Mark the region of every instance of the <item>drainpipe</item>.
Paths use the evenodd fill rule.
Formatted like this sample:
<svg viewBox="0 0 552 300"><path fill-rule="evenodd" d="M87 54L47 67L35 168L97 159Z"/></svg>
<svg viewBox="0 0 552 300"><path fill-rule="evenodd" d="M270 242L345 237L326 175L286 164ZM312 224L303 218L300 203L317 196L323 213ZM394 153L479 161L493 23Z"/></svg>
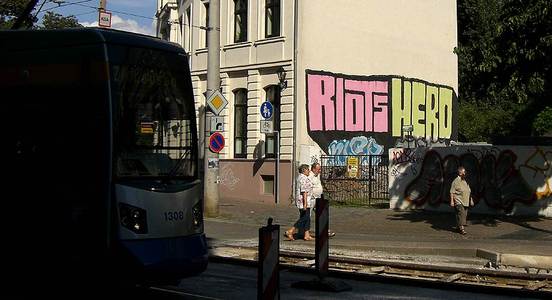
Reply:
<svg viewBox="0 0 552 300"><path fill-rule="evenodd" d="M298 76L297 61L297 55L298 49L297 45L298 39L298 0L294 0L294 28L293 49L294 47L293 56L293 70L294 74L293 81L294 81L293 86L293 105L294 109L293 124L293 141L292 145L293 149L291 177L292 179L292 197L295 198L296 180L296 173L297 145L296 141L297 139L297 121L298 117L297 104L297 80Z"/></svg>

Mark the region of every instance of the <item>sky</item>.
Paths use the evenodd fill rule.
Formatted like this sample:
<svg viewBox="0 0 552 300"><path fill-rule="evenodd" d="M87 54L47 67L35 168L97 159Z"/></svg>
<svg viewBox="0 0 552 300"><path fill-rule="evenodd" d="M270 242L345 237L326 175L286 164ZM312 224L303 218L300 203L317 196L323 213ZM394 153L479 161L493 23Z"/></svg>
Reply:
<svg viewBox="0 0 552 300"><path fill-rule="evenodd" d="M154 19L156 11L157 0L107 0L106 5L106 9L112 13L112 28L127 31L135 32L155 36L155 23ZM65 16L74 15L83 26L97 26L98 22L98 12L99 0L47 0L38 15L39 22L46 11L51 11ZM36 9L40 7L45 0L39 0ZM53 2L60 2L60 5Z"/></svg>

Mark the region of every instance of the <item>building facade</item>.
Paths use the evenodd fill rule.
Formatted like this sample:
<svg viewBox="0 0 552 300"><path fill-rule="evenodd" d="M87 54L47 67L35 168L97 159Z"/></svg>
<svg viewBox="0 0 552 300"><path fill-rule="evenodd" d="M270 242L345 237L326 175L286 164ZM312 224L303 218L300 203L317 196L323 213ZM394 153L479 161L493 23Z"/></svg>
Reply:
<svg viewBox="0 0 552 300"><path fill-rule="evenodd" d="M410 136L435 142L456 139L457 91L457 58L453 51L457 41L456 1L429 0L423 1L394 0L390 1L320 0L220 0L220 19L221 91L230 103L223 111L226 145L220 156L220 197L251 199L257 201L273 201L274 175L274 135L260 133L260 105L269 100L274 106L274 128L280 132L281 173L280 178L280 201L286 203L291 198L296 168L301 163L311 163L324 154L383 154L403 138L405 125L411 125ZM180 44L188 51L199 123L203 132L206 128L203 118L207 85L207 32L209 0L158 0L158 36Z"/></svg>

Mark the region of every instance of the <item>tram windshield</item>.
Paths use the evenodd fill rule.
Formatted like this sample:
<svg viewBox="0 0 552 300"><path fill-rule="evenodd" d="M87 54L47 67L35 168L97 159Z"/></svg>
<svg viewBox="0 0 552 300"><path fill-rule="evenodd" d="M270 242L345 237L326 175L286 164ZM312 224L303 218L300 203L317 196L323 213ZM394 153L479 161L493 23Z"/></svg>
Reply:
<svg viewBox="0 0 552 300"><path fill-rule="evenodd" d="M142 48L115 48L111 50L111 71L113 106L116 173L118 177L197 177L197 149L194 102L189 77L188 65L184 54L168 53Z"/></svg>

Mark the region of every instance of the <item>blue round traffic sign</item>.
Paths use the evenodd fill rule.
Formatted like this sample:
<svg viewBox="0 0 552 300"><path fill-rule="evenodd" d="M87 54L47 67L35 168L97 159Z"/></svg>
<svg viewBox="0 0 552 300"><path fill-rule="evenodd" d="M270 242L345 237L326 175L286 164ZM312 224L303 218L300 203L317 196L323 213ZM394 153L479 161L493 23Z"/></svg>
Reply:
<svg viewBox="0 0 552 300"><path fill-rule="evenodd" d="M266 101L264 102L263 102L260 108L260 111L263 118L268 119L272 117L273 111L273 107L271 102L267 101Z"/></svg>
<svg viewBox="0 0 552 300"><path fill-rule="evenodd" d="M224 148L225 142L224 138L222 134L218 132L214 132L210 137L209 142L209 147L212 152L217 153L218 153Z"/></svg>

